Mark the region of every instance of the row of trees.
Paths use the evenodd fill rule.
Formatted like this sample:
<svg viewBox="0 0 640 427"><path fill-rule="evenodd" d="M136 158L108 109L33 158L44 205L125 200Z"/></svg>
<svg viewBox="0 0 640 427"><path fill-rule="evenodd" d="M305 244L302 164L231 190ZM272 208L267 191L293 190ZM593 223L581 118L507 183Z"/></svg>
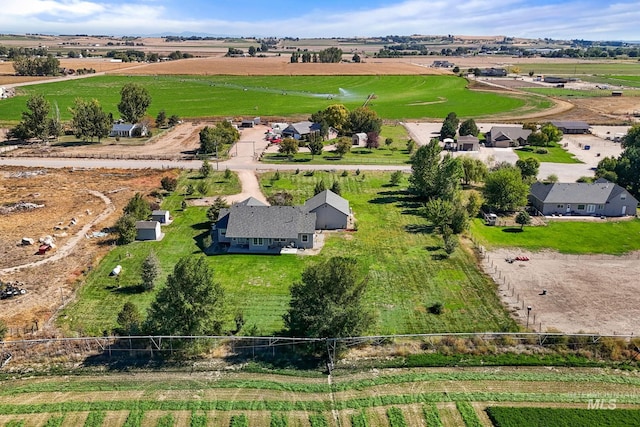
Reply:
<svg viewBox="0 0 640 427"><path fill-rule="evenodd" d="M9 131L8 136L11 139L28 140L34 138L45 142L51 138L56 138L62 134L63 129L57 105L53 109L50 103L40 94L36 94L29 97L26 104L26 108L18 125ZM89 141L100 140L109 135L113 121L112 115L105 112L97 99L86 100L77 98L69 109L72 115L71 126L76 137ZM130 123L138 123L144 116L151 102L151 97L145 88L132 82L122 87L120 92L121 100L117 107L123 120Z"/></svg>
<svg viewBox="0 0 640 427"><path fill-rule="evenodd" d="M472 136L478 136L479 130L474 120L475 119L467 119L461 123L455 112L450 112L443 122L440 132L440 136L441 140L448 138L454 139L457 133L461 136L471 135Z"/></svg>
<svg viewBox="0 0 640 427"><path fill-rule="evenodd" d="M603 178L616 183L628 190L635 198L640 198L640 124L634 124L623 138L621 144L624 150L617 158L613 157L607 157L600 161L594 175L598 178Z"/></svg>
<svg viewBox="0 0 640 427"><path fill-rule="evenodd" d="M41 57L19 56L14 59L13 64L14 69L17 75L24 76L56 76L60 74L60 61L51 54Z"/></svg>
<svg viewBox="0 0 640 427"><path fill-rule="evenodd" d="M330 126L336 129L339 135L344 135L356 133L368 133L373 132L379 134L382 127L382 120L375 111L365 107L359 107L350 111L342 104L332 104L324 109L312 114L309 121L321 124L321 135L326 138Z"/></svg>
<svg viewBox="0 0 640 427"><path fill-rule="evenodd" d="M221 149L223 145L230 145L236 142L240 139L240 132L228 121L219 122L215 127L206 126L199 132L200 144L200 152L204 154L211 154L216 153Z"/></svg>

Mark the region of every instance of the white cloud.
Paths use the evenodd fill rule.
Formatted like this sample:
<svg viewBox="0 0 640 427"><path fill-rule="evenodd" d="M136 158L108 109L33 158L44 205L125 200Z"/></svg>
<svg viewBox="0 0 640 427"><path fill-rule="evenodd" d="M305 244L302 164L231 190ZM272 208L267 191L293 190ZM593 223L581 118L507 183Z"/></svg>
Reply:
<svg viewBox="0 0 640 427"><path fill-rule="evenodd" d="M40 32L110 34L116 35L152 34L189 31L214 34L238 35L320 37L427 34L496 35L531 37L606 39L639 39L635 23L640 21L640 9L635 2L620 1L609 5L597 5L591 0L574 0L555 5L531 3L523 0L495 0L491 2L481 0L453 3L447 0L406 0L393 5L372 9L358 9L351 12L338 13L321 9L317 6L306 15L279 19L277 14L268 15L256 14L256 22L250 21L254 15L237 13L242 20L211 19L195 16L190 19L176 19L163 1L141 0L120 4L113 0L111 4L88 0L3 0L0 24L3 32Z"/></svg>

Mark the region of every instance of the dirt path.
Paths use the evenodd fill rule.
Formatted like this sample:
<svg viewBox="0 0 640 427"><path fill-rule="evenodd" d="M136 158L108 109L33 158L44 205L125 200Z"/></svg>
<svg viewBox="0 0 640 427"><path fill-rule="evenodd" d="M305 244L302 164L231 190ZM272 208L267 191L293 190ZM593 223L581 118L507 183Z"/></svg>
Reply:
<svg viewBox="0 0 640 427"><path fill-rule="evenodd" d="M107 218L110 214L114 212L115 208L111 200L103 194L97 191L87 190L87 192L103 200L106 206L105 210L84 226L61 247L57 249L54 255L44 259L0 270L0 275L9 274L14 273L24 268L31 268L36 267L59 260L69 255L81 239L83 239L88 232L94 225Z"/></svg>

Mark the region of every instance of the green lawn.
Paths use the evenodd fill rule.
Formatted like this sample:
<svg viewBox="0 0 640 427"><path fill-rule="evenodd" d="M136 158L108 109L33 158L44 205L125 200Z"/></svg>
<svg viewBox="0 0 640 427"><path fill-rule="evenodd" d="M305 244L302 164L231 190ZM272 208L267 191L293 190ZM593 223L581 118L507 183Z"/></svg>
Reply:
<svg viewBox="0 0 640 427"><path fill-rule="evenodd" d="M636 425L640 425L640 410L634 409L616 409L615 402L617 401L606 396L600 399L594 398L593 400L603 401L601 409L575 408L546 408L524 407L488 407L486 411L494 425L498 427L510 427L529 426L533 427L552 426L562 427L585 426L608 426L613 427L618 426L622 427Z"/></svg>
<svg viewBox="0 0 640 427"><path fill-rule="evenodd" d="M552 221L546 226L525 227L523 232L519 232L519 227L502 227L486 226L482 220L477 219L472 222L471 231L474 237L483 245L489 249L497 247L517 247L534 251L545 249L556 250L563 253L578 254L609 254L618 255L640 249L640 220L602 222Z"/></svg>
<svg viewBox="0 0 640 427"><path fill-rule="evenodd" d="M261 184L266 194L284 189L294 194L297 204L312 196L315 183L322 178L330 187L334 180L340 182L344 196L350 201L358 224L357 232L326 234L326 244L318 256L295 256L229 255L211 256L207 259L215 273L215 277L225 288L229 304L229 330L234 313L243 311L247 329L255 327L259 334L273 334L283 327L282 317L289 304L289 288L306 266L335 255L346 255L358 258L363 276L368 278L369 288L366 299L377 314L376 323L370 332L383 334L461 331L515 330L516 326L504 310L495 293L494 284L478 270L472 255L459 249L448 259L444 259L441 238L432 234L429 224L414 213L418 204L405 192L406 177L401 187L388 187L390 173L347 174L322 172L302 174L280 172L282 179L272 182L273 173L261 176ZM69 305L60 316L59 324L72 333L99 334L116 326L115 319L125 301L133 301L144 313L156 292L140 293L133 287L139 282L140 265L148 252L154 250L160 260L164 279L181 256L203 256L199 244L209 231L205 208L189 207L184 213L178 208L182 197L174 195L166 199L164 206L171 209L176 221L163 229L167 236L160 242L139 242L113 249L88 276L84 285L79 289L77 302ZM443 302L446 311L440 315L429 314L427 308L435 302ZM115 279L107 275L117 263L123 266L118 288Z"/></svg>
<svg viewBox="0 0 640 427"><path fill-rule="evenodd" d="M574 155L566 150L558 144L553 144L547 147L543 147L549 152L545 154L540 154L535 152L537 147L527 146L518 148L514 150L520 159L525 159L531 157L538 159L540 162L559 163L565 163L569 164L576 163L584 163L577 159L576 159Z"/></svg>
<svg viewBox="0 0 640 427"><path fill-rule="evenodd" d="M407 142L410 138L405 127L400 125L383 125L379 139L379 148L375 149L369 149L362 147L353 147L350 152L341 157L334 154L333 151L324 151L320 156L313 156L309 153L298 153L291 157L277 153L263 155L262 162L266 163L287 164L347 165L358 164L407 164L410 159L410 155L407 150ZM385 143L385 138L391 138L394 142L387 146ZM331 140L325 143L325 145L330 145L336 142Z"/></svg>
<svg viewBox="0 0 640 427"><path fill-rule="evenodd" d="M513 97L491 93L469 91L465 79L453 76L386 75L382 76L167 76L102 76L21 87L18 96L0 102L0 116L4 122L15 122L19 120L29 94L40 93L53 104L57 102L62 120L70 120L69 108L76 97L98 99L106 111L118 116L116 105L120 99L119 91L125 83L136 82L149 90L152 100L148 113L153 117L163 108L169 115L176 114L183 118L255 116L297 117L307 116L332 104L340 103L351 109L361 106L371 93L377 96L368 105L385 119L441 118L455 110L460 117L483 117L498 113L551 107L551 103L533 98Z"/></svg>

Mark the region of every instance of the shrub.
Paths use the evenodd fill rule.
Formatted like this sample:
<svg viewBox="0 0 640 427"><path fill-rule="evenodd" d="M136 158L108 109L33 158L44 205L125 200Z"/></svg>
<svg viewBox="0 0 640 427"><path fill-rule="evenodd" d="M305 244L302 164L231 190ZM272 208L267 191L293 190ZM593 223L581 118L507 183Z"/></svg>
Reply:
<svg viewBox="0 0 640 427"><path fill-rule="evenodd" d="M168 177L163 177L161 180L161 187L166 191L171 192L176 190L177 186L177 179L175 178L170 177L166 176Z"/></svg>
<svg viewBox="0 0 640 427"><path fill-rule="evenodd" d="M437 302L428 307L428 311L432 314L438 315L442 314L444 310L444 306L443 303L439 302Z"/></svg>
<svg viewBox="0 0 640 427"><path fill-rule="evenodd" d="M545 148L536 148L535 151L536 154L548 154L548 150Z"/></svg>

